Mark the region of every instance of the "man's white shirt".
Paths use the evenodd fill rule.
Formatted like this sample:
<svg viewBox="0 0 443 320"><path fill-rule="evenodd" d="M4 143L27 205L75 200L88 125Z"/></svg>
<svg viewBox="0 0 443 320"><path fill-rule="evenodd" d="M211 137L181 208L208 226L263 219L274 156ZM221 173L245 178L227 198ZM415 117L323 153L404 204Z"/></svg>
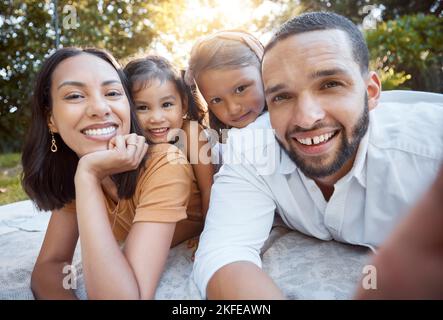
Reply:
<svg viewBox="0 0 443 320"><path fill-rule="evenodd" d="M268 236L273 223L274 213L277 212L288 227L323 240L332 240L375 248L383 241L399 220L427 189L434 179L443 159L443 95L435 95L437 103L417 102L408 104L391 102L381 103L371 112L368 131L360 143L352 169L334 185L334 193L327 202L315 182L302 173L276 142L272 131L268 113L263 114L254 123L243 129L230 131L224 165L216 176L212 187L210 204L194 265L193 277L203 297L206 297L206 286L213 274L223 266L236 261L249 261L261 267L260 251Z"/></svg>

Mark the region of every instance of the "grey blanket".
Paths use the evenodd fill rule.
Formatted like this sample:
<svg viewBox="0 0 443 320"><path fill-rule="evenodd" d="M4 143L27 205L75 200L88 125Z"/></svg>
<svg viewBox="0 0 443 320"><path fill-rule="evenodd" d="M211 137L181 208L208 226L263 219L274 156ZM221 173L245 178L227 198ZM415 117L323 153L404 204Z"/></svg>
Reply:
<svg viewBox="0 0 443 320"><path fill-rule="evenodd" d="M350 299L362 276L363 267L368 261L368 252L365 248L343 244L333 241L323 241L306 236L298 232L289 230L281 226L275 226L272 231L269 238L262 251L263 269L267 272L290 299ZM37 213L30 201L23 201L13 204L0 207L0 299L34 299L30 286L30 276L43 239L49 219L50 213ZM156 292L156 299L202 299L191 277L192 265L192 250L184 243L172 249L169 255L166 268ZM87 299L81 268L80 253L81 247L77 247L74 260L77 272L77 285L76 294L81 299Z"/></svg>

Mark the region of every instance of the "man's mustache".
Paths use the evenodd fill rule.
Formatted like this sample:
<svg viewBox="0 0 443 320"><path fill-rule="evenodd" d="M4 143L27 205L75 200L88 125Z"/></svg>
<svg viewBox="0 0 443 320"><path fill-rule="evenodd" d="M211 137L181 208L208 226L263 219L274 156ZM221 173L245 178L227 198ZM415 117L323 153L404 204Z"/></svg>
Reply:
<svg viewBox="0 0 443 320"><path fill-rule="evenodd" d="M325 128L328 128L332 130L336 130L343 129L342 125L336 123L332 124L324 123L318 123L313 126L309 128L304 128L299 126L295 126L288 131L287 132L286 136L288 137L294 134L301 133L309 132L312 131Z"/></svg>

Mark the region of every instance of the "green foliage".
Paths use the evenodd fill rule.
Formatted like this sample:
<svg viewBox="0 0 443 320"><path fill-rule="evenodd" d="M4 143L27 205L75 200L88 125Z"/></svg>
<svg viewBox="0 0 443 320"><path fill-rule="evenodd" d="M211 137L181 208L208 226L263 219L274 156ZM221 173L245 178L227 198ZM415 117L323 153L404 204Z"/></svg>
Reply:
<svg viewBox="0 0 443 320"><path fill-rule="evenodd" d="M22 189L20 180L21 176L21 164L20 166L21 155L17 153L8 154L0 155L0 205L8 204L9 203L27 199L27 196Z"/></svg>
<svg viewBox="0 0 443 320"><path fill-rule="evenodd" d="M50 21L50 16L43 8L43 4L37 5L31 5L31 1L25 1L20 3L11 1L1 1L0 5L3 23L1 27L0 44L1 48L0 61L0 85L1 89L0 98L0 151L9 151L13 149L18 149L22 141L27 122L30 116L30 110L26 106L31 89L35 71L39 67L41 60L49 51L51 39L44 36L45 24Z"/></svg>
<svg viewBox="0 0 443 320"><path fill-rule="evenodd" d="M399 72L394 72L396 71L392 68L387 67L387 70L383 69L379 71L379 75L382 83L382 86L383 90L390 90L401 89L406 90L411 89L403 85L405 82L411 79L411 75L407 74L403 71Z"/></svg>
<svg viewBox="0 0 443 320"><path fill-rule="evenodd" d="M431 14L442 17L443 0L348 0L300 0L296 1L290 0L274 0L273 2L278 4L281 7L280 14L272 16L266 16L256 22L260 28L267 30L271 30L278 26L287 20L303 12L320 11L331 11L342 15L348 18L356 24L361 24L363 19L368 13L371 7L383 5L383 19L386 20L397 18L403 15L420 13ZM262 1L254 0L257 6Z"/></svg>
<svg viewBox="0 0 443 320"><path fill-rule="evenodd" d="M409 1L401 0L372 0L371 3L376 4L382 4L384 8L383 20L391 20L405 15L422 13L427 14L431 14L442 17L443 1L441 0L407 0Z"/></svg>
<svg viewBox="0 0 443 320"><path fill-rule="evenodd" d="M21 154L19 153L10 153L6 154L0 155L0 168L4 169L7 168L13 168L20 164L21 158Z"/></svg>
<svg viewBox="0 0 443 320"><path fill-rule="evenodd" d="M60 40L63 46L96 46L108 49L116 58L120 59L133 54L147 47L153 39L164 26L158 24L159 20L165 23L171 20L175 17L176 13L171 7L171 3L164 1L125 0L125 1L118 0L106 1L74 1L77 14L77 28L63 28L63 22L70 24L73 20L69 18L68 10L64 16L61 12L60 22L61 34ZM59 1L59 7L62 8L71 1Z"/></svg>
<svg viewBox="0 0 443 320"><path fill-rule="evenodd" d="M21 187L20 175L18 174L12 177L6 177L0 173L0 205L2 205L28 199L28 197Z"/></svg>
<svg viewBox="0 0 443 320"><path fill-rule="evenodd" d="M441 92L443 87L442 71L443 53L443 19L431 15L419 14L404 16L396 20L390 20L382 23L374 30L367 30L366 37L372 58L376 67L382 74L388 72L385 76L385 81L391 81L386 85L406 85L412 89L417 90ZM411 75L410 79L405 78L407 75Z"/></svg>

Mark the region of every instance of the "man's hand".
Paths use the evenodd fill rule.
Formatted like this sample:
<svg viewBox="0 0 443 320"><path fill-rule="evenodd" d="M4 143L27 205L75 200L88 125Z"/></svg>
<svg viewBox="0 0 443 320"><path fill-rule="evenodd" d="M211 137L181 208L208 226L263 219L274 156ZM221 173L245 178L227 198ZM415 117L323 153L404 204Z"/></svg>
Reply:
<svg viewBox="0 0 443 320"><path fill-rule="evenodd" d="M366 290L360 287L355 298L362 299L443 299L443 166L442 166L435 182L424 196L416 205L384 245L382 245L379 252L375 257L372 264L376 267L377 275L377 289L370 289Z"/></svg>

